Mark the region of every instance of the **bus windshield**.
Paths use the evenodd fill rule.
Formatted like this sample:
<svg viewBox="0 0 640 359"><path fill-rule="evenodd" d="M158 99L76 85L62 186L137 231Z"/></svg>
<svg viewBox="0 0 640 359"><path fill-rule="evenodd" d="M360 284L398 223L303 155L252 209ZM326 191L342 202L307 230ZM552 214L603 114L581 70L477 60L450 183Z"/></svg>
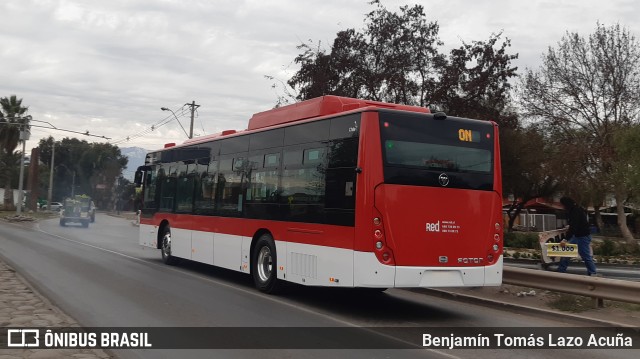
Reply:
<svg viewBox="0 0 640 359"><path fill-rule="evenodd" d="M434 120L433 115L405 114L393 112L380 112L380 125L384 161L385 183L474 189L493 190L493 164L494 130L492 123L450 117L445 120ZM442 173L447 174L447 183L442 182L439 178Z"/></svg>

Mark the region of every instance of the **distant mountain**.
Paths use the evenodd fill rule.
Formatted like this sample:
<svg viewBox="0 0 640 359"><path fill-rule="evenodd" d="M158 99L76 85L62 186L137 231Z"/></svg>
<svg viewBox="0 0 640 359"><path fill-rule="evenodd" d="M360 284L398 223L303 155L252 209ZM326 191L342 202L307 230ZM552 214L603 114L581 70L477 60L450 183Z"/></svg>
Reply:
<svg viewBox="0 0 640 359"><path fill-rule="evenodd" d="M120 149L122 155L127 157L129 161L127 167L123 171L123 175L127 180L133 181L136 169L140 166L144 165L145 158L148 151L147 149L136 147L125 147Z"/></svg>

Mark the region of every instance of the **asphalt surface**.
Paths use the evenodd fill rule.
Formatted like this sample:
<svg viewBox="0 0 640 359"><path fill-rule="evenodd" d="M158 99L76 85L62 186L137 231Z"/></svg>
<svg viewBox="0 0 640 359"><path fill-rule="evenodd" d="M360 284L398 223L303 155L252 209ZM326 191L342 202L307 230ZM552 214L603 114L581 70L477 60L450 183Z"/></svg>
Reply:
<svg viewBox="0 0 640 359"><path fill-rule="evenodd" d="M264 327L266 331L274 327L390 327L403 326L424 327L550 327L585 326L582 322L570 319L538 317L529 313L519 313L449 300L403 290L389 290L383 294L373 295L354 291L291 286L278 296L266 295L254 290L250 276L188 262L175 267L162 264L158 250L142 249L137 243L138 229L127 220L99 214L89 229L78 227L59 227L56 219L42 221L34 228L2 223L0 227L0 256L39 290L43 295L84 327ZM235 350L111 350L110 354L124 358L200 357L269 358L295 357L310 358L340 357L359 358L411 357L430 358L549 358L560 355L564 358L636 358L638 354L628 350L561 350L362 350L303 350L293 349L263 350L251 349L251 338L247 338L247 348ZM414 338L400 334L391 337L366 332L372 341L398 341L419 345Z"/></svg>

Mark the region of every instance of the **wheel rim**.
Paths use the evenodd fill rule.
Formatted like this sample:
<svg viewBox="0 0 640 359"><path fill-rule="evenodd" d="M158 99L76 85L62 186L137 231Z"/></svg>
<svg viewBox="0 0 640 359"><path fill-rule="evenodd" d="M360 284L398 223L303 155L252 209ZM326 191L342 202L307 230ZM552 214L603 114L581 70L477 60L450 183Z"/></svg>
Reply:
<svg viewBox="0 0 640 359"><path fill-rule="evenodd" d="M261 281L265 282L269 280L271 276L273 263L270 249L266 246L261 248L258 254L257 261L257 269L258 275Z"/></svg>
<svg viewBox="0 0 640 359"><path fill-rule="evenodd" d="M171 257L171 237L170 233L168 233L163 237L162 248L163 256L169 257L170 255Z"/></svg>

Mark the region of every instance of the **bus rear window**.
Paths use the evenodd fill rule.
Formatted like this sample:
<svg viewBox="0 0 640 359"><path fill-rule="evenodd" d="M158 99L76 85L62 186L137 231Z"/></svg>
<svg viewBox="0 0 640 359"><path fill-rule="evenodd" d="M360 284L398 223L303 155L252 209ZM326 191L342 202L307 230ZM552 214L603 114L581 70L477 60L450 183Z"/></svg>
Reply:
<svg viewBox="0 0 640 359"><path fill-rule="evenodd" d="M491 190L493 186L494 148L494 126L489 122L450 117L445 120L435 120L432 114L409 114L390 111L380 111L380 125L385 179L385 183L425 186L443 186L438 180L439 176L444 173L450 178L447 187L487 190Z"/></svg>
<svg viewBox="0 0 640 359"><path fill-rule="evenodd" d="M485 149L469 148L455 146L426 143L391 140L386 140L385 144L386 162L391 165L422 167L428 169L448 171L466 172L470 171L491 173L492 157L491 151Z"/></svg>

